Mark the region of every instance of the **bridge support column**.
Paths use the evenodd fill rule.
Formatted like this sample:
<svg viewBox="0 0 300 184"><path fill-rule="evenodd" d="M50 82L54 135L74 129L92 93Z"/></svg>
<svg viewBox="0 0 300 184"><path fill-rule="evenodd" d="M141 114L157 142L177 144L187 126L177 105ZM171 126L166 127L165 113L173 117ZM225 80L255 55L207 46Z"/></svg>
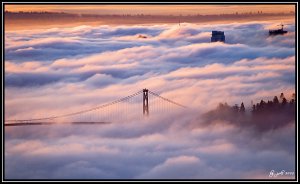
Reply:
<svg viewBox="0 0 300 184"><path fill-rule="evenodd" d="M149 115L149 111L148 96L148 89L143 89L143 114L144 116L148 116Z"/></svg>

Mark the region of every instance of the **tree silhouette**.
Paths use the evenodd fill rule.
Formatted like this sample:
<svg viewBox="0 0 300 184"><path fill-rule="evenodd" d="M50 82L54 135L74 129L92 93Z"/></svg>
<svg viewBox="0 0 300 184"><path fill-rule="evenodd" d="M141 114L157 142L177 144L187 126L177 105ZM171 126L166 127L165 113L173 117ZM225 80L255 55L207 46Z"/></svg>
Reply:
<svg viewBox="0 0 300 184"><path fill-rule="evenodd" d="M267 105L266 107L268 111L270 111L274 109L274 105L273 101L268 100Z"/></svg>
<svg viewBox="0 0 300 184"><path fill-rule="evenodd" d="M234 124L240 127L253 127L257 130L261 132L279 128L291 123L295 123L295 110L296 108L295 103L295 99L291 99L289 100L285 98L283 93L281 93L280 98L281 100L279 101L277 96L274 96L273 100L266 101L262 100L258 103L252 105L252 113L246 114L246 110L245 106L243 102L241 104L239 108L238 104L231 106L226 103L220 103L217 109L207 112L204 117L206 118L207 123L217 123L218 121L213 120L224 120L229 123Z"/></svg>
<svg viewBox="0 0 300 184"><path fill-rule="evenodd" d="M285 98L284 95L284 93L281 93L280 98L282 103L283 98Z"/></svg>
<svg viewBox="0 0 300 184"><path fill-rule="evenodd" d="M273 101L274 105L278 105L279 103L278 97L276 96L275 95Z"/></svg>
<svg viewBox="0 0 300 184"><path fill-rule="evenodd" d="M242 102L240 107L240 111L241 113L245 113L245 108L243 102Z"/></svg>
<svg viewBox="0 0 300 184"><path fill-rule="evenodd" d="M252 113L256 113L256 106L255 103L252 107Z"/></svg>
<svg viewBox="0 0 300 184"><path fill-rule="evenodd" d="M259 103L255 106L257 106L257 112L260 113L264 111L266 106L266 102L262 100L261 99L260 103Z"/></svg>
<svg viewBox="0 0 300 184"><path fill-rule="evenodd" d="M239 112L239 109L238 104L234 104L236 105L232 107L233 111L235 112Z"/></svg>
<svg viewBox="0 0 300 184"><path fill-rule="evenodd" d="M281 105L284 107L287 103L287 102L286 98L283 97Z"/></svg>

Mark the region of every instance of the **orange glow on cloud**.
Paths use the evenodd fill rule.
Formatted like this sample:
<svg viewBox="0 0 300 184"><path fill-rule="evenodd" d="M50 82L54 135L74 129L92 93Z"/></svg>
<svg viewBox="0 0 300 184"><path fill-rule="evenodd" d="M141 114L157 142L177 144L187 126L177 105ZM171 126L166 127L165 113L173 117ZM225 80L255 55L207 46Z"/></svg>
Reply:
<svg viewBox="0 0 300 184"><path fill-rule="evenodd" d="M263 11L263 13L277 13L282 12L287 13L295 10L295 5L281 5L277 4L269 5L209 5L100 5L61 5L13 5L5 4L5 11L39 11L60 12L77 13L100 14L144 14L167 15L171 14L176 15L181 15L206 14L212 14L233 13L237 12L241 13L248 12L256 13L258 11Z"/></svg>

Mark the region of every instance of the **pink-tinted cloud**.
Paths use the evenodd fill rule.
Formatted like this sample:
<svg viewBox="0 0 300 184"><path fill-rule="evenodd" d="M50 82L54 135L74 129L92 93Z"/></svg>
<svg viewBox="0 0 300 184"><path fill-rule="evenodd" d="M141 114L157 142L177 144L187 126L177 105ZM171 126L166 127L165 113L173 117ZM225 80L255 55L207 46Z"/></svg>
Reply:
<svg viewBox="0 0 300 184"><path fill-rule="evenodd" d="M278 129L267 130L263 133L251 127L244 127L225 120L204 119L201 114L213 109L220 103L239 104L243 101L246 107L250 107L252 101L257 104L261 99L270 100L283 91L288 99L295 91L295 72L294 25L287 26L289 34L276 37L267 37L267 30L276 22L272 21L206 25L184 23L180 25L116 26L82 26L71 28L57 28L41 30L13 31L6 33L5 88L5 119L19 119L36 118L79 111L104 104L147 88L179 103L189 106L188 110L174 109L170 112L155 113L155 101L150 101L150 118L142 118L141 95L129 103L123 103L121 107L134 109L127 112L114 110L120 114L129 116L125 121L120 120L106 125L80 125L74 126L65 124L30 127L5 127L5 177L10 178L41 178L45 179L70 178L92 179L119 178L194 178L198 179L217 178L266 178L271 170L292 170L294 166L294 121L288 122ZM225 30L226 43L210 43L211 30ZM100 111L94 111L88 116L96 118ZM73 119L59 119L60 122L83 118L79 116ZM137 38L141 34L148 38Z"/></svg>

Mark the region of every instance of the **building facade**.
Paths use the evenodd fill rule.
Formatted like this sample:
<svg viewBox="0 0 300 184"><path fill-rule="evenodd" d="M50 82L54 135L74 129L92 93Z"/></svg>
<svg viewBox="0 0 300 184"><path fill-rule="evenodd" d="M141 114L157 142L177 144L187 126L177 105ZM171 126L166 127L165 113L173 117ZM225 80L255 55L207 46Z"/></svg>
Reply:
<svg viewBox="0 0 300 184"><path fill-rule="evenodd" d="M225 36L223 31L212 31L211 43L212 42L219 42L217 41L221 42L225 42Z"/></svg>

